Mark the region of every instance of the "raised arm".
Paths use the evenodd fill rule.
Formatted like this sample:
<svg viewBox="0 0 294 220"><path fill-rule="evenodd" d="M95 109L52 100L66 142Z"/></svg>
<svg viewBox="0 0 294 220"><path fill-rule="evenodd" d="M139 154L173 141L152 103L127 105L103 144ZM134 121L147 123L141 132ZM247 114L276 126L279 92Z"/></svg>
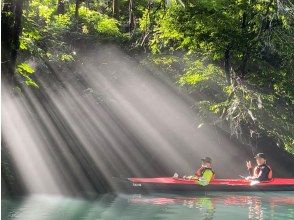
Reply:
<svg viewBox="0 0 294 220"><path fill-rule="evenodd" d="M250 176L254 176L254 172L251 161L246 161L247 170L248 170Z"/></svg>

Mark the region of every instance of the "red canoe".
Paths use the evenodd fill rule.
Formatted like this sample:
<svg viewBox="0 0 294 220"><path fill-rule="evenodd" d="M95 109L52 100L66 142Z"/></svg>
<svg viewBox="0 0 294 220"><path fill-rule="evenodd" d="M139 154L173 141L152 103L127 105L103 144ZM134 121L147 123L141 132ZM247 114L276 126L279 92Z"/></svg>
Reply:
<svg viewBox="0 0 294 220"><path fill-rule="evenodd" d="M191 180L180 179L176 179L169 177L162 177L158 178L130 178L125 182L127 187L132 190L149 191L211 191L294 191L294 178L275 178L270 181L257 183L258 184L252 185L250 184L251 182L244 179L217 179L213 180L210 184L206 186L202 186L195 184L195 182Z"/></svg>

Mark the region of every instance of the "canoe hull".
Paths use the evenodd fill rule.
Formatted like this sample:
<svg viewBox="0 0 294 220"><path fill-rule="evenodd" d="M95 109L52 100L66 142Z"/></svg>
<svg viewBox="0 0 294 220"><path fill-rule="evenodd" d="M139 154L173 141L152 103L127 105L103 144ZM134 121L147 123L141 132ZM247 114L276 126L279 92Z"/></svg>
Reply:
<svg viewBox="0 0 294 220"><path fill-rule="evenodd" d="M294 191L294 179L277 179L273 181L261 183L254 185L250 185L250 182L243 180L238 179L222 180L215 180L210 184L206 186L201 186L196 184L192 181L182 180L175 180L166 176L165 178L131 178L124 180L119 181L118 187L122 190L126 192L138 193L147 192L195 192L218 191L226 191L230 192L241 191Z"/></svg>

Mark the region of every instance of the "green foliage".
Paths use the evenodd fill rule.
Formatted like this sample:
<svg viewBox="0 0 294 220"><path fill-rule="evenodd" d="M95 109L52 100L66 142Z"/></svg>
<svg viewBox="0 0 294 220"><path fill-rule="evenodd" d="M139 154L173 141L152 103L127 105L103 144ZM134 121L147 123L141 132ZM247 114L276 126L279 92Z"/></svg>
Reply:
<svg viewBox="0 0 294 220"><path fill-rule="evenodd" d="M294 110L293 105L287 101L287 96L279 96L272 93L268 93L264 90L258 89L257 85L250 85L236 82L232 85L226 86L225 76L221 77L221 73L218 68L207 67L212 64L207 65L206 70L204 64L197 60L196 65L188 69L188 71L179 78L179 83L190 87L189 90L206 95L203 101L199 101L197 110L202 117L209 121L213 120L210 115L206 115L208 110L219 117L224 117L223 120L225 120L230 128L230 132L237 137L244 136L245 132L242 129L242 125L246 125L249 129L248 134L250 138L258 138L261 132L277 140L277 144L284 147L289 152L294 153L293 143L294 139L294 123L293 116ZM214 95L208 95L214 87L216 94ZM190 71L196 69L193 75Z"/></svg>
<svg viewBox="0 0 294 220"><path fill-rule="evenodd" d="M26 85L36 88L39 88L38 84L28 75L34 74L33 73L36 71L30 66L31 65L25 62L18 64L16 68L17 73L21 75L25 80L26 81L24 81Z"/></svg>
<svg viewBox="0 0 294 220"><path fill-rule="evenodd" d="M105 18L105 17L97 24L96 29L99 33L101 33L109 35L119 35L120 33L120 32L117 25L117 21L115 19Z"/></svg>
<svg viewBox="0 0 294 220"><path fill-rule="evenodd" d="M118 25L119 25L118 21L105 14L99 12L98 8L105 7L105 4L100 3L88 2L87 7L83 3L79 9L79 18L75 17L75 1L65 1L65 13L61 14L57 14L57 1L53 0L30 0L23 13L23 27L20 39L20 60L26 60L32 56L39 66L38 71L48 71L46 67L52 63L60 64L74 62L76 55L76 51L70 44L77 38L101 38L102 36L111 37L120 37L121 35ZM25 84L31 87L38 88L38 84L31 78L34 71L28 63L23 62L18 64L16 70L23 78Z"/></svg>
<svg viewBox="0 0 294 220"><path fill-rule="evenodd" d="M151 24L150 12L149 10L144 8L142 12L142 16L143 17L139 18L139 30L143 32L149 28Z"/></svg>
<svg viewBox="0 0 294 220"><path fill-rule="evenodd" d="M274 1L268 0L258 1L236 0L172 0L168 1L158 0L151 1L145 0L133 1L135 6L129 11L129 1L125 0L119 1L119 18L113 18L111 5L106 1L82 1L76 16L75 1L65 1L64 13L57 14L57 0L29 0L23 14L23 27L20 44L21 61L33 57L41 71L52 63L60 66L74 62L78 52L75 47L75 42L90 42L94 44L102 39L119 40L124 45L126 39L130 39L126 47L135 46L140 49L148 50L152 52L151 61L165 72L171 73L179 87L197 96L197 103L194 108L202 118L213 123L220 121L227 124L232 134L236 136L258 137L259 133L264 133L272 137L289 152L294 153L293 126L294 110L294 77L293 73L294 59L294 6L288 1ZM32 78L34 71L28 63L23 62L17 65L17 71L24 79L26 84L35 87L39 87ZM131 18L133 18L134 30L130 30ZM244 131L243 126L248 128L249 132Z"/></svg>
<svg viewBox="0 0 294 220"><path fill-rule="evenodd" d="M184 61L183 69L179 69L182 73L176 76L177 83L186 91L194 95L196 102L194 108L195 110L205 123L210 123L228 127L230 133L247 144L250 139L258 138L261 134L265 134L273 138L277 141L277 145L282 146L290 153L294 153L293 145L294 129L293 113L294 109L287 96L281 96L275 91L281 89L280 87L271 91L255 83L253 84L249 79L247 83L236 79L231 85L228 85L223 71L220 67L206 59L190 56L182 57L178 57L174 55L155 55L151 60L165 70L174 66L181 61ZM243 130L245 125L247 130ZM169 72L175 72L169 69ZM262 82L260 78L258 82Z"/></svg>
<svg viewBox="0 0 294 220"><path fill-rule="evenodd" d="M249 139L263 132L276 139L278 143L290 152L294 153L293 144L294 92L293 88L294 78L293 72L294 28L294 7L290 2L230 0L202 0L196 1L189 0L181 2L172 1L164 7L152 8L155 16L152 27L152 35L148 43L152 54L169 53L174 54L178 51L185 52L189 62L185 62L185 68L178 70L183 73L177 77L179 85L202 98L198 99L197 110L205 119L210 120L207 111L220 117L221 121L225 120L229 127L232 134L238 137L247 135ZM141 30L152 23L146 11L142 17L140 25ZM229 70L223 71L225 59L229 66ZM245 126L249 129L248 134L241 128ZM231 83L227 82L226 77L230 79ZM204 56L206 60L198 58Z"/></svg>
<svg viewBox="0 0 294 220"><path fill-rule="evenodd" d="M22 75L26 74L30 74L34 73L34 69L27 63L24 62L24 63L19 64L16 69L17 69L18 73L22 74Z"/></svg>
<svg viewBox="0 0 294 220"><path fill-rule="evenodd" d="M120 36L120 32L118 26L118 21L106 15L90 9L84 6L81 6L79 10L79 18L81 22L82 32L85 34L101 34L113 36Z"/></svg>
<svg viewBox="0 0 294 220"><path fill-rule="evenodd" d="M38 0L34 0L29 2L28 8L24 11L23 26L22 34L20 40L20 49L24 50L24 53L37 58L43 59L47 59L49 57L46 55L50 54L50 61L54 61L56 62L61 61L62 54L66 53L70 54L72 52L71 50L65 41L64 37L69 33L72 25L71 16L69 13L61 14L56 14L56 1L50 0L42 1Z"/></svg>
<svg viewBox="0 0 294 220"><path fill-rule="evenodd" d="M79 18L75 17L75 1L65 1L65 13L61 14L57 14L57 1L49 0L42 1L40 0L32 0L24 11L23 26L22 34L20 40L20 49L23 53L36 58L42 62L45 60L58 63L75 61L76 53L70 44L77 38L101 38L102 36L113 37L113 38L122 36L121 35L118 25L118 21L110 17L106 14L99 13L97 7L106 7L102 4L90 3L88 4L89 8L82 4L79 9Z"/></svg>
<svg viewBox="0 0 294 220"><path fill-rule="evenodd" d="M217 73L221 72L220 68L212 64L208 64L206 67L204 64L201 60L197 60L192 63L189 64L189 68L187 69L185 74L179 78L179 84L182 86L186 84L191 85L196 85L197 83L204 82L209 79Z"/></svg>
<svg viewBox="0 0 294 220"><path fill-rule="evenodd" d="M68 62L74 60L73 56L70 54L62 54L60 58L61 61Z"/></svg>

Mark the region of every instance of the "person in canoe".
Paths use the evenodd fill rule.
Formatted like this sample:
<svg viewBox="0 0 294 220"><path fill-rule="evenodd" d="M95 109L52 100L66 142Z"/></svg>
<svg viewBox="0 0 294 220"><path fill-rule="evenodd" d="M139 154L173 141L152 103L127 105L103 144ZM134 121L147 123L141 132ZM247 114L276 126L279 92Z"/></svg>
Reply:
<svg viewBox="0 0 294 220"><path fill-rule="evenodd" d="M191 180L195 180L196 183L200 185L204 186L209 184L211 180L213 180L215 175L214 171L212 169L212 160L210 157L206 157L201 159L202 163L201 167L197 170L193 176L183 176L183 179ZM176 174L175 173L174 178L178 178L178 175Z"/></svg>
<svg viewBox="0 0 294 220"><path fill-rule="evenodd" d="M250 176L246 177L247 180L258 181L268 181L272 179L272 170L266 163L266 158L264 154L265 153L258 153L255 157L257 165L257 166L253 168L251 161L246 161L246 165Z"/></svg>

